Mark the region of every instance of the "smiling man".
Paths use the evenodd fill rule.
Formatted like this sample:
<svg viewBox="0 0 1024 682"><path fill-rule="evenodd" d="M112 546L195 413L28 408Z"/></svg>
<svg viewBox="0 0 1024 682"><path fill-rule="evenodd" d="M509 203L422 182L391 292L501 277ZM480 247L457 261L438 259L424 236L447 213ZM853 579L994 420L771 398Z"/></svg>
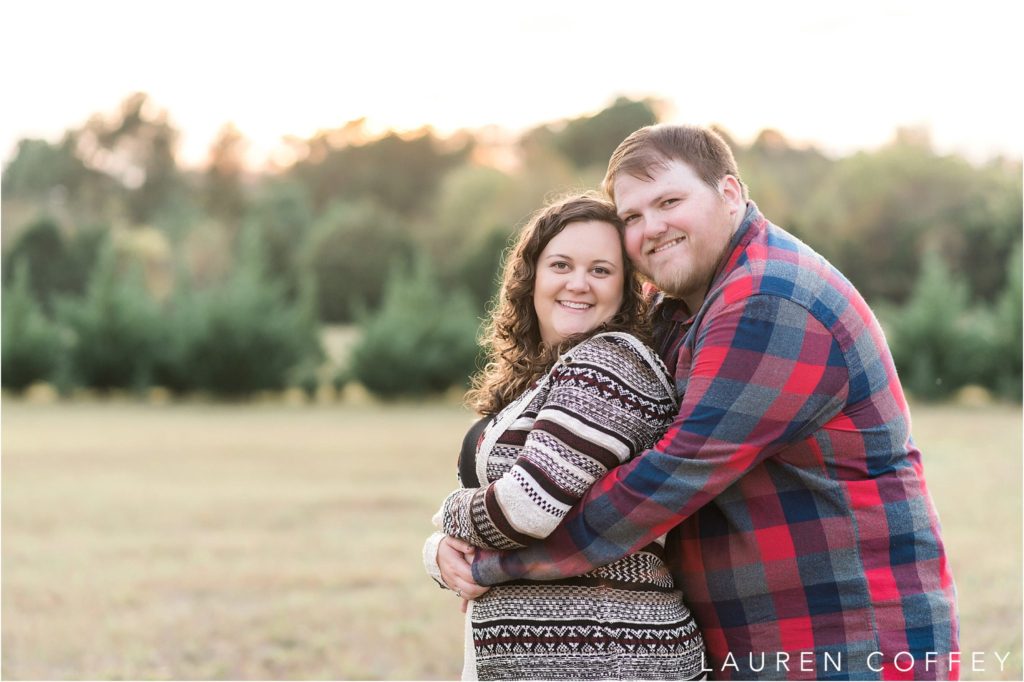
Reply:
<svg viewBox="0 0 1024 682"><path fill-rule="evenodd" d="M955 590L941 538L938 517L926 487L920 454L910 437L910 414L878 320L852 285L819 254L763 217L747 196L730 149L716 133L700 127L658 125L635 131L613 154L604 183L626 225L626 252L658 288L653 315L656 345L675 378L681 405L675 422L656 446L601 479L548 540L516 552L477 551L471 570L481 586L519 579L549 580L578 575L638 550L669 530L668 560L705 637L711 678L768 679L937 679L958 677Z"/></svg>

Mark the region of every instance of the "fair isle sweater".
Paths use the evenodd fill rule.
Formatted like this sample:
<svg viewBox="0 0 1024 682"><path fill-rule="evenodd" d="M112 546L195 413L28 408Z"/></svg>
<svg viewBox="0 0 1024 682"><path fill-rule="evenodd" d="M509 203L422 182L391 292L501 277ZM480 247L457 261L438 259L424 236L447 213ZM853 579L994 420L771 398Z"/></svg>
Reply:
<svg viewBox="0 0 1024 682"><path fill-rule="evenodd" d="M674 391L661 360L633 336L602 332L574 347L533 387L499 413L482 434L475 452L476 478L485 486L454 491L446 500L434 521L443 531L480 547L517 547L547 535L597 478L655 442L676 411ZM629 680L694 679L703 675L704 646L700 633L664 563L662 542L652 542L640 551L581 576L554 582L519 581L495 587L468 605L463 679ZM428 572L443 585L436 561L437 544L445 534L436 532L423 549Z"/></svg>

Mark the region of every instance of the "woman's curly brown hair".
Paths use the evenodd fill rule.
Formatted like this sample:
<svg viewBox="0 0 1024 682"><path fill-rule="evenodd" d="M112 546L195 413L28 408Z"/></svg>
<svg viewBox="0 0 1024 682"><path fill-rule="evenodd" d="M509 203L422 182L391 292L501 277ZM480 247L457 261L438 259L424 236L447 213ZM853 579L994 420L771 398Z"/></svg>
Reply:
<svg viewBox="0 0 1024 682"><path fill-rule="evenodd" d="M480 414L494 415L526 390L552 366L559 353L585 338L601 331L625 331L648 341L647 311L637 274L623 247L624 283L623 301L618 311L608 322L589 332L571 337L554 348L546 347L542 342L533 300L537 260L547 244L570 223L596 221L612 224L619 234L621 246L624 227L611 202L595 193L589 192L562 198L539 210L522 230L514 246L505 255L502 280L497 303L483 329L481 341L487 351L487 364L474 378L466 403Z"/></svg>

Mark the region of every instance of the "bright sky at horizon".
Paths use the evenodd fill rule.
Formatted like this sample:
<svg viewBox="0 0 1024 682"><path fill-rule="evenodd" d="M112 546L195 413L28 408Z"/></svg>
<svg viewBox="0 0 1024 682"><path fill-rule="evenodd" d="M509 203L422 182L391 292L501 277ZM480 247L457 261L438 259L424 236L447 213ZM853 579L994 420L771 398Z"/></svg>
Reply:
<svg viewBox="0 0 1024 682"><path fill-rule="evenodd" d="M182 133L180 156L186 165L201 163L220 126L230 121L248 138L253 162L267 158L286 135L305 137L365 116L372 131L432 126L441 133L495 126L515 133L538 124L601 110L619 94L665 99L673 108L669 120L719 125L744 142L766 127L778 129L789 139L841 154L886 143L900 125L926 127L939 151L961 153L974 160L1024 154L1019 35L1023 3L979 0L968 5L903 0L833 3L807 1L706 3L635 0L621 8L576 0L558 2L527 0L508 7L458 0L439 4L389 1L361 5L293 0L285 5L187 0L163 4L104 0L82 3L43 0L4 6L0 43L5 95L0 114L0 159L9 160L18 139L37 136L56 141L67 128L80 126L94 113L112 113L131 92L146 91Z"/></svg>

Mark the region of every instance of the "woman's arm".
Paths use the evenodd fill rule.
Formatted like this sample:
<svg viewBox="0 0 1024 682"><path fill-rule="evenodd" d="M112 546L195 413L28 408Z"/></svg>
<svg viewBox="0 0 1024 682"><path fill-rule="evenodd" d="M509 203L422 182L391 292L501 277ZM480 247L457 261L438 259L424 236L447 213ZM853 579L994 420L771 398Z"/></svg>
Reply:
<svg viewBox="0 0 1024 682"><path fill-rule="evenodd" d="M641 352L620 336L598 335L581 344L552 376L549 393L513 467L499 479L484 487L457 490L447 497L436 519L444 533L463 540L475 546L494 549L517 549L549 535L598 478L655 442L677 411L674 396L652 352Z"/></svg>

